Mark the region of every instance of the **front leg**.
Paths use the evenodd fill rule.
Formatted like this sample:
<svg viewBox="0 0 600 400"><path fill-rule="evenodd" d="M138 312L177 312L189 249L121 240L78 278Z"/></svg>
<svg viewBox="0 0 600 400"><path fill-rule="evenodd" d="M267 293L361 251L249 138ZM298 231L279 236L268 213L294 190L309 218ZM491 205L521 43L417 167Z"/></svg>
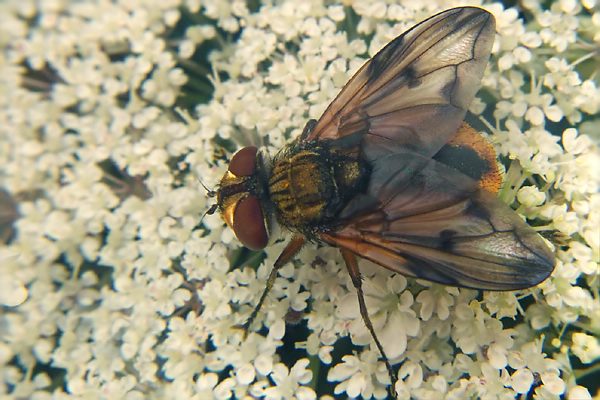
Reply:
<svg viewBox="0 0 600 400"><path fill-rule="evenodd" d="M246 322L242 326L244 333L244 337L246 337L249 328L255 319L263 304L276 279L278 270L293 258L298 253L305 242L305 237L300 235L295 235L284 249L275 262L273 267L267 280L265 288L257 304Z"/></svg>

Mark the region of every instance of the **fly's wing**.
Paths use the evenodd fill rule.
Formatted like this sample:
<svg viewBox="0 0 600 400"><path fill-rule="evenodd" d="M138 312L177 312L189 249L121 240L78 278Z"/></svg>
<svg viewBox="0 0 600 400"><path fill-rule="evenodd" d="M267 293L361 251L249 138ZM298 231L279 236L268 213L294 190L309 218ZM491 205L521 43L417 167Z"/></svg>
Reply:
<svg viewBox="0 0 600 400"><path fill-rule="evenodd" d="M428 19L392 41L358 71L303 140L332 140L332 147L355 149L371 169L367 189L355 195L338 215L338 226L319 234L320 239L395 271L444 284L490 290L513 290L536 285L550 274L554 265L554 256L542 238L514 212L491 194L479 189L478 182L432 158L456 133L477 90L491 50L495 29L493 16L480 8L462 7L445 11Z"/></svg>
<svg viewBox="0 0 600 400"><path fill-rule="evenodd" d="M322 240L332 245L347 249L359 256L368 259L389 269L407 275L449 285L488 290L513 290L534 286L548 277L554 266L554 256L542 238L511 209L492 194L478 188L477 181L441 163L412 152L397 149L380 156L374 163L366 193L356 195L341 212L339 228L320 234Z"/></svg>
<svg viewBox="0 0 600 400"><path fill-rule="evenodd" d="M465 115L467 109L480 85L480 81L489 58L495 31L495 21L492 15L483 9L471 7L462 7L448 10L429 18L393 40L362 67L346 85L320 118L316 125L304 140L321 140L347 138L354 142L368 143L373 137L383 137L393 143L427 156L432 156L454 135ZM366 159L372 158L370 154L365 153Z"/></svg>

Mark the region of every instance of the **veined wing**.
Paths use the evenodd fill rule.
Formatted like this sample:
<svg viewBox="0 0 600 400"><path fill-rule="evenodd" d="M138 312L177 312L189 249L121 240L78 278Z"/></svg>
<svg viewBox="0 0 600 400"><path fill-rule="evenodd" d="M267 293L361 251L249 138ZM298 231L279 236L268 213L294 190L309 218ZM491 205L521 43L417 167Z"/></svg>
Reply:
<svg viewBox="0 0 600 400"><path fill-rule="evenodd" d="M334 246L341 247L394 271L448 285L491 290L512 290L534 286L545 279L554 268L554 255L540 236L511 209L492 194L478 188L476 181L441 163L409 151L393 151L375 161L366 193L357 195L342 212L339 228L320 234L321 239Z"/></svg>
<svg viewBox="0 0 600 400"><path fill-rule="evenodd" d="M305 140L337 139L357 134L363 144L375 137L385 138L395 145L400 145L423 155L432 156L454 135L465 115L467 109L480 85L480 81L489 57L494 38L495 18L485 10L473 7L461 7L444 11L424 21L395 39L382 49L356 73L326 110ZM367 160L372 157L366 153Z"/></svg>

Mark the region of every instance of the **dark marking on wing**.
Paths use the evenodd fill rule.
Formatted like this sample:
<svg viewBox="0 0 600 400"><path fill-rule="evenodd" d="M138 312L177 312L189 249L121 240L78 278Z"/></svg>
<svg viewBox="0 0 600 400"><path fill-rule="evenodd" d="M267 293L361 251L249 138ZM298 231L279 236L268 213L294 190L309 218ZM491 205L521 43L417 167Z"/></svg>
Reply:
<svg viewBox="0 0 600 400"><path fill-rule="evenodd" d="M446 229L442 231L441 231L439 236L440 238L440 242L438 248L445 251L452 252L453 248L453 240L457 233L457 232L451 229Z"/></svg>
<svg viewBox="0 0 600 400"><path fill-rule="evenodd" d="M388 68L390 62L399 48L402 47L404 40L404 36L399 36L387 45L378 53L378 57L374 57L368 65L367 70L367 84L369 84L376 80L381 74L384 71Z"/></svg>
<svg viewBox="0 0 600 400"><path fill-rule="evenodd" d="M415 68L411 66L407 66L405 70L404 74L406 78L407 84L410 89L414 89L422 84L422 79L418 78L417 72Z"/></svg>
<svg viewBox="0 0 600 400"><path fill-rule="evenodd" d="M480 220L486 221L493 227L491 220L491 216L488 210L484 208L481 204L471 201L468 207L465 211L465 215L474 217Z"/></svg>
<svg viewBox="0 0 600 400"><path fill-rule="evenodd" d="M406 267L412 271L415 277L431 281L440 281L440 278L449 285L454 286L460 286L460 282L455 271L449 269L445 266L439 263L434 263L417 258L410 254L404 253L401 255L406 261Z"/></svg>

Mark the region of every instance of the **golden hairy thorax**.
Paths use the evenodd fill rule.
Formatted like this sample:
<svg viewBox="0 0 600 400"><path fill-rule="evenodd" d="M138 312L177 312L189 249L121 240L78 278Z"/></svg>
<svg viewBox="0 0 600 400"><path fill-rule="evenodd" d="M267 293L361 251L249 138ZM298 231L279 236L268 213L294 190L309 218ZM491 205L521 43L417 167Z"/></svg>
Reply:
<svg viewBox="0 0 600 400"><path fill-rule="evenodd" d="M268 182L270 199L274 206L279 222L290 228L302 229L324 224L328 219L333 218L345 204L345 202L363 179L366 173L357 160L318 149L319 150L301 150L294 154L276 159Z"/></svg>

